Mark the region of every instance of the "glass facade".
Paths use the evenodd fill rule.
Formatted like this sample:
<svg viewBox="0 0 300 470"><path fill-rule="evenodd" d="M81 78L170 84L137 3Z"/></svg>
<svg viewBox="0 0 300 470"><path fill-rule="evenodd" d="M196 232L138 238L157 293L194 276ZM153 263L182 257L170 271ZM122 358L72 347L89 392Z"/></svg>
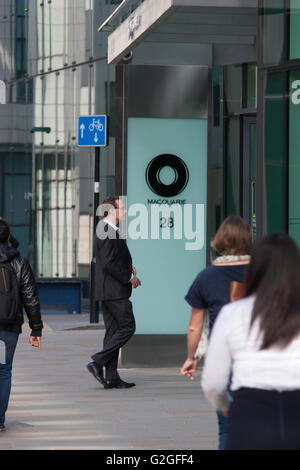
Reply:
<svg viewBox="0 0 300 470"><path fill-rule="evenodd" d="M264 101L265 122L264 127L264 147L265 185L264 190L265 198L266 232L281 232L288 231L300 246L300 219L299 202L300 196L299 189L300 167L299 127L300 115L300 69L298 70L268 73Z"/></svg>
<svg viewBox="0 0 300 470"><path fill-rule="evenodd" d="M300 39L299 35L300 21L300 5L298 0L290 0L290 42L289 59L300 59Z"/></svg>
<svg viewBox="0 0 300 470"><path fill-rule="evenodd" d="M256 228L256 150L257 143L256 138L257 81L257 63L249 63L245 64L232 65L224 67L224 81L225 123L225 179L224 177L226 215L240 215L244 217L252 227L254 232Z"/></svg>
<svg viewBox="0 0 300 470"><path fill-rule="evenodd" d="M299 183L300 179L300 148L299 133L300 111L300 101L299 97L300 85L300 70L290 72L289 77L290 96L289 105L289 170L288 174L289 182L289 189L288 198L289 202L288 215L288 228L289 232L298 243L300 246L300 207L299 203L300 199L300 187Z"/></svg>
<svg viewBox="0 0 300 470"><path fill-rule="evenodd" d="M226 116L225 125L226 144L225 173L225 191L226 197L225 206L227 215L236 215L240 213L240 120L237 115L242 108L243 102L243 66L240 64L225 67L224 72L224 87L225 109Z"/></svg>
<svg viewBox="0 0 300 470"><path fill-rule="evenodd" d="M0 107L0 214L7 219L20 242L22 254L30 259L39 278L88 278L92 252L93 212L94 150L77 148L77 119L79 115L104 114L110 115L109 148L101 150L100 181L100 199L115 192L115 165L116 135L120 130L114 115L120 107L114 67L106 64L106 33L98 34L97 28L122 1L112 0L98 2L91 0L53 0L49 2L37 2L33 0L2 1L0 8L1 22L0 39L2 50L0 57L1 78L6 82L7 104ZM266 232L288 230L300 244L300 215L298 211L300 166L297 133L300 109L300 6L298 0L259 0L261 27L258 39L258 61L211 68L210 158L208 169L212 184L210 189L213 213L209 215L209 235L214 233L224 215L239 214L247 218L254 228L257 212L262 211ZM141 1L129 1L128 11L134 10ZM256 109L258 113L259 128L256 124ZM256 175L260 172L261 180Z"/></svg>
<svg viewBox="0 0 300 470"><path fill-rule="evenodd" d="M246 79L246 84L247 82L246 89L246 107L249 108L257 108L257 64L255 63L249 63L248 65L247 63L246 74L247 74Z"/></svg>
<svg viewBox="0 0 300 470"><path fill-rule="evenodd" d="M300 17L300 5L298 0L263 0L262 16L263 26L262 44L263 48L262 53L262 63L266 65L272 65L281 64L290 60L300 59L300 41L299 37Z"/></svg>
<svg viewBox="0 0 300 470"><path fill-rule="evenodd" d="M113 100L115 75L113 67L106 64L106 45L104 40L100 42L97 30L99 19L108 17L116 6L116 2L95 2L91 0L53 0L49 2L37 2L33 0L4 1L0 7L1 18L0 41L3 52L0 56L0 71L7 88L7 104L0 107L0 206L1 216L8 220L16 237L20 242L21 253L30 260L38 278L76 278L88 280L92 251L94 200L93 184L94 178L94 150L77 147L77 120L79 115L114 113ZM100 173L101 188L100 199L114 191L115 169L115 140L112 126L109 148L102 150Z"/></svg>
<svg viewBox="0 0 300 470"><path fill-rule="evenodd" d="M284 78L282 73L270 73L267 79L267 83L265 95L265 115L264 138L265 144L264 148L265 164L265 183L266 227L268 232L280 232L284 229L283 210L283 172L284 141L283 137L284 119Z"/></svg>
<svg viewBox="0 0 300 470"><path fill-rule="evenodd" d="M263 25L262 48L262 60L264 64L277 64L282 62L285 58L285 0L263 0Z"/></svg>
<svg viewBox="0 0 300 470"><path fill-rule="evenodd" d="M300 116L299 100L300 92L300 42L299 37L300 15L300 6L297 0L286 1L282 0L273 1L269 0L263 2L263 26L262 35L263 51L259 71L263 87L264 145L262 153L264 165L263 198L263 208L265 219L265 232L288 231L300 246L299 179L300 175L299 144L298 132Z"/></svg>

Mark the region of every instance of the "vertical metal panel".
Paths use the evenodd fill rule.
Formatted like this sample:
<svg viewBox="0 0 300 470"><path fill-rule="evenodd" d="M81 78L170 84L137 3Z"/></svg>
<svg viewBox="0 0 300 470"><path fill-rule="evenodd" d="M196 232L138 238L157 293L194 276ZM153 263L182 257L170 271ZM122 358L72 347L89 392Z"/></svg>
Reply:
<svg viewBox="0 0 300 470"><path fill-rule="evenodd" d="M116 181L115 183L116 193L120 195L126 195L126 180L124 170L125 165L126 167L127 153L127 128L128 108L127 85L127 65L123 64L116 66L116 111L115 128L116 138L115 175Z"/></svg>
<svg viewBox="0 0 300 470"><path fill-rule="evenodd" d="M258 69L258 103L257 126L257 197L257 240L261 239L266 232L266 219L265 196L266 187L265 186L265 171L264 148L264 124L265 116L264 97L264 93L266 86L266 72Z"/></svg>
<svg viewBox="0 0 300 470"><path fill-rule="evenodd" d="M282 152L283 156L282 167L282 207L283 211L282 216L282 222L283 228L288 234L289 228L289 113L289 72L284 72L284 90L283 117L283 147Z"/></svg>

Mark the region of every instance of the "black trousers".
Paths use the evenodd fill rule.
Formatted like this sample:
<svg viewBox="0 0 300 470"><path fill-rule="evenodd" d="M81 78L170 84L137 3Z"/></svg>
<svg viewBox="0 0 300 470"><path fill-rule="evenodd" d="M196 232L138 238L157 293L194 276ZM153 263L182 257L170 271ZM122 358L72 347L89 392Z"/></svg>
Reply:
<svg viewBox="0 0 300 470"><path fill-rule="evenodd" d="M300 450L300 390L279 392L248 388L242 388L233 393L233 402L230 408L229 415L227 437L226 450Z"/></svg>
<svg viewBox="0 0 300 470"><path fill-rule="evenodd" d="M106 331L103 343L103 349L91 357L99 366L105 366L106 372L106 379L110 381L119 379L119 375L117 371L119 349L126 344L133 335L135 331L135 321L132 309L132 303L127 299L123 299L117 300L102 301L102 313Z"/></svg>

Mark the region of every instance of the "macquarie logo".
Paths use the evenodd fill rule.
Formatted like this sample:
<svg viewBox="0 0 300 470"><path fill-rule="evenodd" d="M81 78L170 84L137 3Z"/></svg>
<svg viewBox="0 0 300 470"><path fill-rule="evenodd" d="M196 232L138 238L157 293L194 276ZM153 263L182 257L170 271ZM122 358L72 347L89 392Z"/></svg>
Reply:
<svg viewBox="0 0 300 470"><path fill-rule="evenodd" d="M187 186L189 179L189 171L184 161L177 156L170 154L162 154L151 160L146 170L146 180L149 187L155 194L164 197L174 197L181 193ZM164 183L161 178L161 171L167 167L172 169L174 174L173 179L169 184Z"/></svg>

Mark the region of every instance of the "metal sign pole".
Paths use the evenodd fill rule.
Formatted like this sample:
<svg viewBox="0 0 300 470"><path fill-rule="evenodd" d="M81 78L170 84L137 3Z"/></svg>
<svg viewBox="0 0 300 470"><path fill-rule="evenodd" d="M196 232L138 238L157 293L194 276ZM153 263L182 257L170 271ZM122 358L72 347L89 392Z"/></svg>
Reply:
<svg viewBox="0 0 300 470"><path fill-rule="evenodd" d="M108 147L108 115L90 115L88 116L79 116L78 121L78 130L77 143L78 147L91 147L95 148L95 164L94 187L94 212L93 235L93 258L91 263L90 278L90 323L99 323L99 302L95 300L96 274L96 258L95 245L97 221L97 210L99 205L100 191L100 147Z"/></svg>
<svg viewBox="0 0 300 470"><path fill-rule="evenodd" d="M96 215L99 204L100 190L100 147L95 147L95 164L94 187L94 211L93 234L94 238L93 245L93 258L91 264L90 289L90 323L99 323L99 302L95 298L95 281L96 283L95 274L96 265L95 252L95 242L97 222L97 215Z"/></svg>

